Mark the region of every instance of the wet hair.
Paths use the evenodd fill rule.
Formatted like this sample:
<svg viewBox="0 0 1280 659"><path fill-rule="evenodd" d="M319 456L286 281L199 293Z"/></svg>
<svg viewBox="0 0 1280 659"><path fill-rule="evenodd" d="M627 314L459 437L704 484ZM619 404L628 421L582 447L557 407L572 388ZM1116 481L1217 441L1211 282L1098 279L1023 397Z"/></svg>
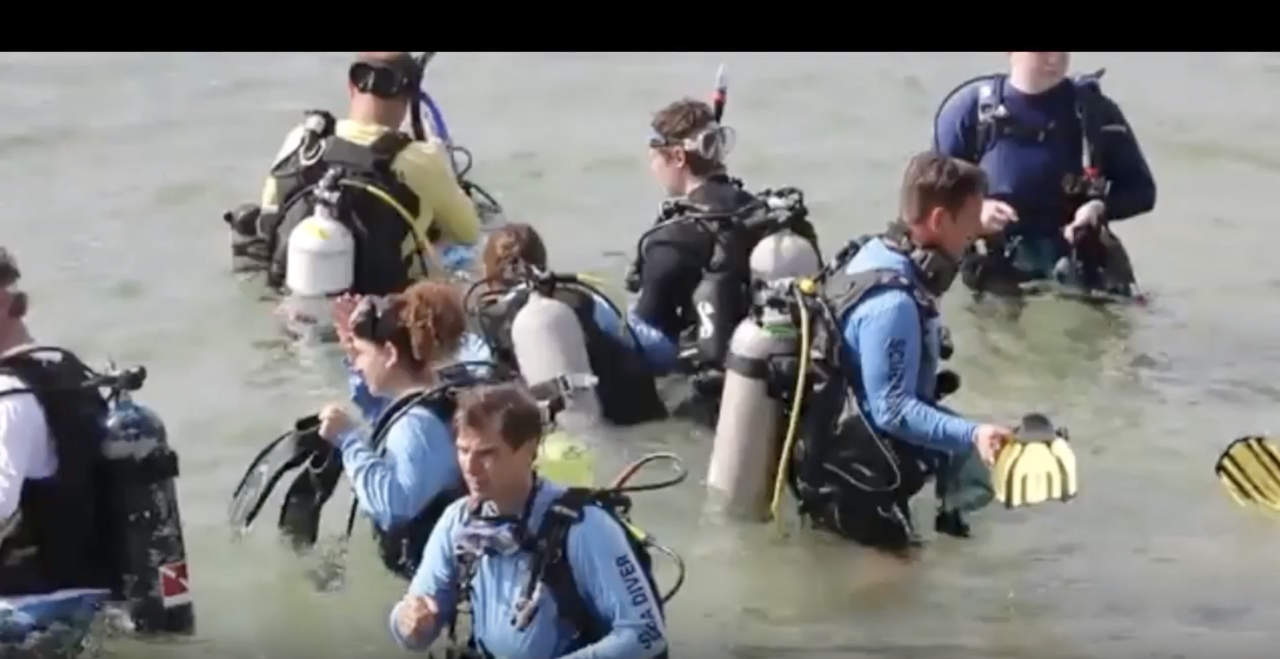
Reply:
<svg viewBox="0 0 1280 659"><path fill-rule="evenodd" d="M527 224L518 223L504 226L494 231L488 236L482 257L483 277L488 280L495 281L511 277L518 273L522 266L531 266L540 270L546 270L548 259L546 247L541 237L533 227Z"/></svg>
<svg viewBox="0 0 1280 659"><path fill-rule="evenodd" d="M3 247L0 247L0 288L8 287L18 282L21 277L21 273L18 267L16 260L10 251Z"/></svg>
<svg viewBox="0 0 1280 659"><path fill-rule="evenodd" d="M930 151L917 154L909 161L903 177L900 196L900 209L901 219L908 224L915 224L926 218L932 209L941 207L955 215L973 197L984 197L987 191L987 176L982 169L968 162Z"/></svg>
<svg viewBox="0 0 1280 659"><path fill-rule="evenodd" d="M456 431L460 433L467 431L475 432L496 431L502 439L511 449L516 450L541 439L543 434L543 418L541 410L532 395L523 385L516 383L502 383L490 385L483 385L465 390L459 395L457 407L453 421Z"/></svg>
<svg viewBox="0 0 1280 659"><path fill-rule="evenodd" d="M404 291L389 298L387 310L382 315L394 319L397 327L392 336L391 343L396 346L407 363L417 370L426 371L434 364L457 354L467 331L467 317L459 292L448 284L435 281L422 281L412 285Z"/></svg>
<svg viewBox="0 0 1280 659"><path fill-rule="evenodd" d="M714 110L705 102L690 98L685 98L669 104L655 113L651 123L651 127L656 136L669 143L678 144L688 139L696 137L716 122ZM685 158L690 173L699 177L705 177L720 171L723 167L722 163L710 160L695 152L685 151Z"/></svg>

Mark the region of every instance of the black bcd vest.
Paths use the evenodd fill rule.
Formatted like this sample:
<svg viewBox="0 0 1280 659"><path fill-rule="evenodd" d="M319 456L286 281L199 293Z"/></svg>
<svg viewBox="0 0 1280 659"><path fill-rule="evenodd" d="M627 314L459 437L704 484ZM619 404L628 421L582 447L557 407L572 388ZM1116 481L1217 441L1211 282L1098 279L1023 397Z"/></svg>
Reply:
<svg viewBox="0 0 1280 659"><path fill-rule="evenodd" d="M23 481L17 525L0 544L0 596L41 594L69 588L119 588L112 566L110 522L102 448L106 435L107 404L97 389L83 387L92 373L80 360L69 353L37 350L0 359L0 372L20 379L41 405L53 441L58 464L54 477ZM0 396L19 394L15 391Z"/></svg>
<svg viewBox="0 0 1280 659"><path fill-rule="evenodd" d="M276 180L280 207L274 217L262 219L262 232L266 234L272 259L268 272L268 283L275 287L283 286L286 272L288 239L294 228L314 211L314 188L331 167L342 167L346 178L362 182L386 192L416 218L422 202L392 169L392 164L399 153L413 141L410 136L391 130L366 147L331 134L325 137L324 150L317 162L307 166L301 164L301 148L273 168L272 175ZM368 192L354 188L344 188L337 217L351 231L356 243L353 293L364 295L384 295L400 292L411 283L422 258L412 225L397 210Z"/></svg>

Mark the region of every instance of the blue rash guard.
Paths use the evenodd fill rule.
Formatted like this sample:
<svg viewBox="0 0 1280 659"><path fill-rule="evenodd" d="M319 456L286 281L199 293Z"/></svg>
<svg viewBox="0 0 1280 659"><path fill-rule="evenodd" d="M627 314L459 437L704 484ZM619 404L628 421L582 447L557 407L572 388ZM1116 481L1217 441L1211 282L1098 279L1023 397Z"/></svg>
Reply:
<svg viewBox="0 0 1280 659"><path fill-rule="evenodd" d="M514 597L528 584L530 556L526 551L512 554L488 553L479 559L472 584L473 634L489 655L506 659L649 659L666 649L665 628L656 597L638 569L638 563L620 525L604 511L588 505L581 520L570 529L566 556L585 602L609 631L603 639L570 653L574 634L561 622L550 589L544 587L532 623L521 632L512 625ZM402 638L395 623L399 605L391 612L391 635L405 649L424 651L457 614L458 576L454 547L466 524L468 500L452 503L434 529L424 551L423 560L407 592L434 598L439 611L435 626L417 638ZM566 491L561 486L543 481L536 493L529 519L529 527L537 528L551 503Z"/></svg>
<svg viewBox="0 0 1280 659"><path fill-rule="evenodd" d="M861 377L852 382L857 399L864 414L878 430L892 437L926 448L953 454L968 451L976 437L978 425L933 405L935 380L922 381L920 373L936 373L940 360L941 325L936 318L928 326L927 346L921 335L922 327L919 309L910 291L883 288L872 292L843 319L844 360L858 364ZM881 239L874 239L864 245L844 269L847 274L879 269L892 269L917 282L915 267L906 256L889 248Z"/></svg>
<svg viewBox="0 0 1280 659"><path fill-rule="evenodd" d="M429 409L416 405L389 426L383 441L381 454L375 452L368 442L366 428L354 428L341 435L338 444L343 460L343 468L351 484L361 509L384 531L413 519L433 500L443 492L460 489L462 481L450 426Z"/></svg>
<svg viewBox="0 0 1280 659"><path fill-rule="evenodd" d="M979 165L989 175L989 198L1006 202L1016 210L1020 220L1007 228L1009 235L1052 240L1057 250L1067 249L1060 229L1070 222L1082 196L1066 194L1063 183L1078 180L1082 173L1083 129L1077 113L1077 100L1085 94L1092 95L1090 122L1098 125L1095 163L1111 185L1104 200L1106 221L1119 221L1152 211L1156 201L1156 184L1135 135L1119 106L1096 89L1096 75L1081 83L1069 79L1043 93L1032 95L1018 91L1002 76L979 79L956 91L940 108L934 128L934 148L938 152ZM1009 118L999 120L1017 128L1011 135L992 129L986 144L980 144L979 108L1004 106Z"/></svg>

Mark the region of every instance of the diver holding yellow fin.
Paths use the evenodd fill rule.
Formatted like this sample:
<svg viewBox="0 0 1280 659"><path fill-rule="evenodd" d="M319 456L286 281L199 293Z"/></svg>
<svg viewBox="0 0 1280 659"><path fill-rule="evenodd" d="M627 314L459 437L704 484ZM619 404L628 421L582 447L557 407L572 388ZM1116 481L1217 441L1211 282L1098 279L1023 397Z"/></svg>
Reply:
<svg viewBox="0 0 1280 659"><path fill-rule="evenodd" d="M1224 451L1215 464L1214 471L1228 493L1236 503L1243 506L1254 505L1272 512L1280 512L1280 446L1272 439L1262 436L1246 436L1234 440Z"/></svg>
<svg viewBox="0 0 1280 659"><path fill-rule="evenodd" d="M1068 442L1066 430L1056 429L1047 417L1041 414L1029 414L1024 417L1016 433L1016 439L1005 444L997 455L993 470L996 499L1010 509L1039 504L1050 500L1069 501L1077 494L1078 485L1076 457Z"/></svg>

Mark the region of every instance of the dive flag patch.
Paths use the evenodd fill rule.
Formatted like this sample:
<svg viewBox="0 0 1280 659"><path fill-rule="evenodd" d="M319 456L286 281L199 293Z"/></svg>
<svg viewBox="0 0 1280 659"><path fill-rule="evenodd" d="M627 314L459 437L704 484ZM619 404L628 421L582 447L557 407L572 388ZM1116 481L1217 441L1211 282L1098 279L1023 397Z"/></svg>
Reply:
<svg viewBox="0 0 1280 659"><path fill-rule="evenodd" d="M169 608L191 603L191 601L187 563L182 561L159 566L160 591L164 607Z"/></svg>

